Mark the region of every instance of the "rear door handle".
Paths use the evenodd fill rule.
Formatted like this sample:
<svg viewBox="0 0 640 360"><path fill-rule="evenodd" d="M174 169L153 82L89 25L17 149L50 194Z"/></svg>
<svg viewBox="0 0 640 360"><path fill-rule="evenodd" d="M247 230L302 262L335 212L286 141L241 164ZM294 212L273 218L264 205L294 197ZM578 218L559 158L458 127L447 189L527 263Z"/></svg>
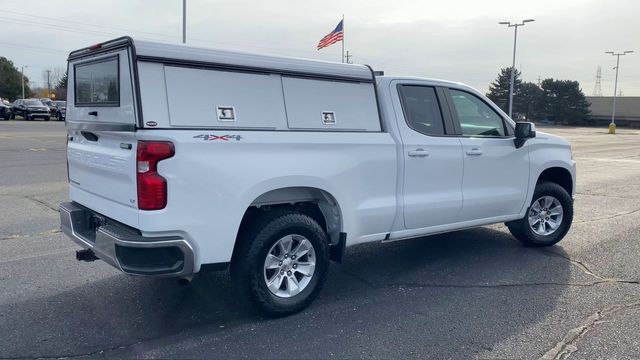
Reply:
<svg viewBox="0 0 640 360"><path fill-rule="evenodd" d="M425 157L429 156L429 152L423 149L419 148L419 149L409 151L408 154L408 156L413 157Z"/></svg>
<svg viewBox="0 0 640 360"><path fill-rule="evenodd" d="M471 149L466 151L466 154L469 156L479 156L483 154L482 150L479 148L473 148Z"/></svg>

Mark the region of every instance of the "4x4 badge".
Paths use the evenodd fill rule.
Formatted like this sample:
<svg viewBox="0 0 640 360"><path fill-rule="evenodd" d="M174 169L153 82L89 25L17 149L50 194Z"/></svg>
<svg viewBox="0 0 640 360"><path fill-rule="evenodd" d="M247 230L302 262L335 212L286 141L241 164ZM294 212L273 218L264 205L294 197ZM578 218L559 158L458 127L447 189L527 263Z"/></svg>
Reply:
<svg viewBox="0 0 640 360"><path fill-rule="evenodd" d="M206 141L214 141L218 140L223 141L228 141L232 140L239 141L242 139L242 135L223 135L205 134L201 134L193 137L194 138L201 138Z"/></svg>

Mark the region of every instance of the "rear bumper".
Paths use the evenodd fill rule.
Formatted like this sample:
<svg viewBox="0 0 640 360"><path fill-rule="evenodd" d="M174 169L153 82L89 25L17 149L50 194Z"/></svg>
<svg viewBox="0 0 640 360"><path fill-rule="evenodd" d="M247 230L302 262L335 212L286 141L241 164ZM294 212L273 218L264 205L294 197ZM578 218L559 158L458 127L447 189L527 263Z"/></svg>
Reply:
<svg viewBox="0 0 640 360"><path fill-rule="evenodd" d="M64 233L80 246L86 249L91 249L97 257L125 273L133 275L140 275L170 277L190 276L194 269L194 254L193 249L185 239L176 236L164 237L144 237L136 230L124 225L73 202L67 202L59 205L61 223L61 227Z"/></svg>

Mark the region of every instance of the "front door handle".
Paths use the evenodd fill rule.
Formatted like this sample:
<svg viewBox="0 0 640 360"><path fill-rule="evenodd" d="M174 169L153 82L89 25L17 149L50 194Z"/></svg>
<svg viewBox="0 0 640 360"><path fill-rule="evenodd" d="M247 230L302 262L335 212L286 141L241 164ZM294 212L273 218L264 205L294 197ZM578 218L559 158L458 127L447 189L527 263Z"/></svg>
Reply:
<svg viewBox="0 0 640 360"><path fill-rule="evenodd" d="M479 148L473 148L471 149L466 151L466 154L469 156L479 156L483 154L482 150Z"/></svg>
<svg viewBox="0 0 640 360"><path fill-rule="evenodd" d="M408 156L413 157L425 157L429 156L429 152L421 148L418 149L409 151L408 154Z"/></svg>

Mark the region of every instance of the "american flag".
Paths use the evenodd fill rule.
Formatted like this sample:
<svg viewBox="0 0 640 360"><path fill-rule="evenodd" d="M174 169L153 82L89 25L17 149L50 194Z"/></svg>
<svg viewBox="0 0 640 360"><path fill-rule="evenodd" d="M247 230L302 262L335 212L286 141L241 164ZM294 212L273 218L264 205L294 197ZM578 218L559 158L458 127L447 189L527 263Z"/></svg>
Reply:
<svg viewBox="0 0 640 360"><path fill-rule="evenodd" d="M327 47L339 41L342 41L344 36L343 27L343 20L341 20L334 30L328 34L320 40L317 46L317 50Z"/></svg>

